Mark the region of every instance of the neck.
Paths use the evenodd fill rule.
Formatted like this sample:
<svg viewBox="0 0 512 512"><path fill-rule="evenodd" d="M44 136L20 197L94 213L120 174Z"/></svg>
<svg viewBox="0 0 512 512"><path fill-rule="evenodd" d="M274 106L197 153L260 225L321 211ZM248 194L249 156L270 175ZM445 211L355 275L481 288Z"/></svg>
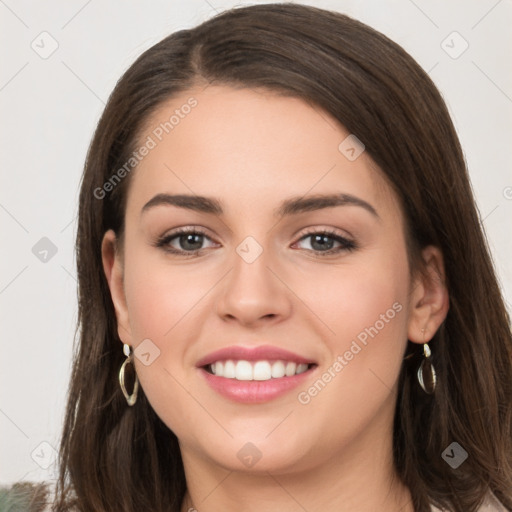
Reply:
<svg viewBox="0 0 512 512"><path fill-rule="evenodd" d="M243 510L249 512L271 511L288 512L306 511L311 512L373 512L377 509L381 512L414 512L411 495L408 490L402 483L397 481L391 486L369 479L361 486L354 485L354 478L336 478L331 474L322 479L323 474L317 473L317 478L310 478L307 482L303 476L261 475L243 475L233 472L227 472L216 482L209 481L209 491L205 485L190 486L182 505L181 512L239 512L243 503Z"/></svg>

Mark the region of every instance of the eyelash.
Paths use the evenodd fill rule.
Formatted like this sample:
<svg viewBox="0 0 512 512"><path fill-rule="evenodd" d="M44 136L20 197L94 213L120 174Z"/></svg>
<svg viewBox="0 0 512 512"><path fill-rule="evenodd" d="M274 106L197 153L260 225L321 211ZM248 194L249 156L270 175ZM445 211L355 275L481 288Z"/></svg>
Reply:
<svg viewBox="0 0 512 512"><path fill-rule="evenodd" d="M153 245L171 254L187 257L193 257L206 249L199 249L192 251L188 251L178 250L169 246L169 243L174 239L186 234L195 234L210 238L201 228L195 227L189 227L160 237ZM320 257L328 256L339 253L343 251L351 252L357 249L358 245L353 241L341 236L334 231L330 230L319 230L311 229L302 235L297 242L301 241L313 235L319 235L326 236L333 239L341 244L341 247L330 249L326 251L319 251L312 249L305 249L313 252Z"/></svg>

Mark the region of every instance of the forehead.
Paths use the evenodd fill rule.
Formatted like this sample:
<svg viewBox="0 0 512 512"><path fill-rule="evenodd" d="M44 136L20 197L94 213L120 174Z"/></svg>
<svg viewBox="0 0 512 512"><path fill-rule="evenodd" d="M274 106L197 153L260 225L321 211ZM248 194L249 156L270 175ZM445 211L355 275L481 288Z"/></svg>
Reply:
<svg viewBox="0 0 512 512"><path fill-rule="evenodd" d="M188 90L162 104L147 121L139 137L139 146L145 144L149 149L133 171L128 197L127 208L140 210L145 202L158 193L181 193L214 196L225 199L226 204L242 209L250 204L264 208L273 206L286 197L301 195L340 192L356 195L383 209L398 208L394 194L379 170L364 151L356 159L352 158L363 149L348 131L326 112L298 98L284 96L266 90L236 89L225 86L210 86Z"/></svg>

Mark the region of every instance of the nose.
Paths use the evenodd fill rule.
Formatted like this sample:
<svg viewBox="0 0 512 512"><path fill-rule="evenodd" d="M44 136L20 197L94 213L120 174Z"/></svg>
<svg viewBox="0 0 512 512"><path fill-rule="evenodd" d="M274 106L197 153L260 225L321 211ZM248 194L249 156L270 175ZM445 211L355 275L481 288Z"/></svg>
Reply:
<svg viewBox="0 0 512 512"><path fill-rule="evenodd" d="M223 281L216 304L216 313L226 322L237 322L245 326L267 325L271 323L277 323L288 317L292 311L291 292L282 276L276 261L271 259L268 250L264 250L252 263L235 252L233 260L233 267Z"/></svg>

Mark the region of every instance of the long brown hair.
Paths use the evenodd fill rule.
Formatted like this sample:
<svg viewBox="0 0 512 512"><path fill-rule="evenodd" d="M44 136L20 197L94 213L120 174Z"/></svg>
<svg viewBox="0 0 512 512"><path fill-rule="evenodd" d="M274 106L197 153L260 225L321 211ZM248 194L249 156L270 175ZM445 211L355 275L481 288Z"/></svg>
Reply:
<svg viewBox="0 0 512 512"><path fill-rule="evenodd" d="M409 256L412 270L421 271L420 249L431 244L442 250L451 306L446 319L430 343L439 384L433 396L426 395L417 385L415 373L419 360L416 355L404 360L400 375L394 427L394 457L397 473L411 491L416 512L428 512L432 502L451 511L464 512L474 510L489 489L512 511L512 340L510 324L481 227L462 151L445 104L431 79L402 48L377 31L343 14L289 3L256 5L226 11L190 30L182 30L172 34L142 54L119 81L109 99L90 146L81 185L76 246L79 293L78 335L60 451L60 470L56 510L109 511L178 511L187 487L177 437L155 414L141 389L135 407L128 407L118 384L118 371L124 359L117 331L115 313L101 261L101 240L108 228L122 236L130 172L106 193L103 186L130 159L147 118L165 101L201 83L265 89L301 99L329 113L364 143L367 151L396 192L405 215ZM455 470L440 455L454 441L470 454L466 461ZM406 354L419 354L419 347L409 341Z"/></svg>

